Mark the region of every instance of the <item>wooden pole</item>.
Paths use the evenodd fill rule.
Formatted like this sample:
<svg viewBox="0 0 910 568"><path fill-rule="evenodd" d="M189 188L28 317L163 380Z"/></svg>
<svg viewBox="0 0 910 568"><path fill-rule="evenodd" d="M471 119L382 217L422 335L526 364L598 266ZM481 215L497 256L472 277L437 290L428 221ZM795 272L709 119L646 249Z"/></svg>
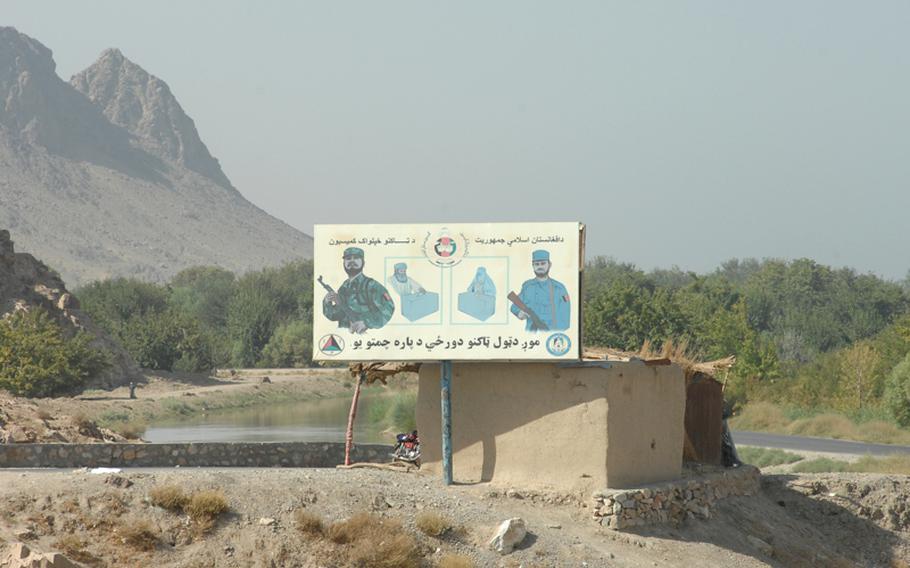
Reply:
<svg viewBox="0 0 910 568"><path fill-rule="evenodd" d="M350 455L353 443L353 430L357 407L361 390L362 383L364 382L364 374L362 371L358 377L350 409L345 439L345 465L347 466L351 465L351 460Z"/></svg>
<svg viewBox="0 0 910 568"><path fill-rule="evenodd" d="M453 481L452 464L451 429L451 391L452 363L449 359L441 362L441 404L442 426L442 446L443 478L445 485L452 485Z"/></svg>

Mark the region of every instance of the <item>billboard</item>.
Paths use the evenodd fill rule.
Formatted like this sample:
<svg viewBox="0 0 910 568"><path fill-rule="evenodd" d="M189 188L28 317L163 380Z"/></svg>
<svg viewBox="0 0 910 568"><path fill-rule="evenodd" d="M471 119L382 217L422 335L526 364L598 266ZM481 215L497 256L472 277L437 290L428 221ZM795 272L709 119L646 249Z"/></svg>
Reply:
<svg viewBox="0 0 910 568"><path fill-rule="evenodd" d="M579 288L584 226L576 222L546 223L415 224L401 225L316 225L314 233L314 359L342 361L534 360L577 359L580 353L580 307Z"/></svg>

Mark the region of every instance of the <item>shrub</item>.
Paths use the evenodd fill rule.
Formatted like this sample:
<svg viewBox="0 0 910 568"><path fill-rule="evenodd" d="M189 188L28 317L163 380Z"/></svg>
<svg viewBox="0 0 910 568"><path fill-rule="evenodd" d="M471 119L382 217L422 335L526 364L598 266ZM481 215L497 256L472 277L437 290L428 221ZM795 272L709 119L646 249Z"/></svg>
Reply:
<svg viewBox="0 0 910 568"><path fill-rule="evenodd" d="M158 542L158 537L150 523L145 520L138 520L126 523L119 528L118 532L122 542L138 550L147 551L153 550Z"/></svg>
<svg viewBox="0 0 910 568"><path fill-rule="evenodd" d="M324 526L322 518L315 514L309 512L304 509L299 509L295 514L295 522L298 530L305 535L318 535L322 534L324 530Z"/></svg>
<svg viewBox="0 0 910 568"><path fill-rule="evenodd" d="M312 324L308 321L296 320L285 324L277 328L262 352L260 366L275 368L300 368L308 366L312 363Z"/></svg>
<svg viewBox="0 0 910 568"><path fill-rule="evenodd" d="M172 511L181 511L189 500L181 488L175 485L161 485L153 488L149 494L150 500L153 505Z"/></svg>
<svg viewBox="0 0 910 568"><path fill-rule="evenodd" d="M351 544L349 563L355 566L367 566L379 568L415 568L419 565L420 557L416 542L413 537L406 532L398 520L386 519L366 513L359 513L346 520L331 525L328 530L329 539L338 544Z"/></svg>
<svg viewBox="0 0 910 568"><path fill-rule="evenodd" d="M884 395L886 404L897 422L904 427L910 426L910 354L907 354L903 360L895 366L889 374L886 381Z"/></svg>
<svg viewBox="0 0 910 568"><path fill-rule="evenodd" d="M434 537L439 537L452 527L451 523L445 517L434 511L422 511L415 517L415 523L418 529L425 534Z"/></svg>
<svg viewBox="0 0 910 568"><path fill-rule="evenodd" d="M85 549L88 543L75 535L63 535L55 542L54 546L62 552L69 558L76 561L88 564L92 564L97 563L97 559Z"/></svg>
<svg viewBox="0 0 910 568"><path fill-rule="evenodd" d="M212 526L217 518L229 508L227 500L222 491L218 490L208 490L193 494L189 499L188 503L184 506L184 510L197 525L205 531Z"/></svg>
<svg viewBox="0 0 910 568"><path fill-rule="evenodd" d="M61 327L43 310L35 309L26 312L17 312L5 321L0 321L0 388L5 389L18 396L37 397L50 396L78 389L90 378L99 374L110 367L110 358L107 352L95 349L90 344L93 338L84 332L77 333L73 338L66 338Z"/></svg>
<svg viewBox="0 0 910 568"><path fill-rule="evenodd" d="M146 425L141 422L135 422L131 421L131 422L120 423L113 426L112 428L115 432L128 439L139 439L144 433L146 429Z"/></svg>

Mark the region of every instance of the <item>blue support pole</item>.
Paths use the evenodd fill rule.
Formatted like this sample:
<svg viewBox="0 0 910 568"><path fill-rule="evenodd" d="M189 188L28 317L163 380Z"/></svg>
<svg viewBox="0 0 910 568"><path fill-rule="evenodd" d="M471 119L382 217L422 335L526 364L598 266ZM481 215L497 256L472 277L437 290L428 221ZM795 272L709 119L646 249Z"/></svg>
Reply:
<svg viewBox="0 0 910 568"><path fill-rule="evenodd" d="M452 462L451 429L451 391L452 363L449 359L441 362L441 405L442 427L442 450L443 478L445 485L449 485L453 484Z"/></svg>

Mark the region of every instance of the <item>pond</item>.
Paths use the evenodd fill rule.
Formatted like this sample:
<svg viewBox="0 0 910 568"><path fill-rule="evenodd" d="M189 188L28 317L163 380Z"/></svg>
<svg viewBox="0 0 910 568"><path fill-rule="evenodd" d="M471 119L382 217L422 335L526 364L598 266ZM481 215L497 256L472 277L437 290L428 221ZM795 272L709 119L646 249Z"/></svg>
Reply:
<svg viewBox="0 0 910 568"><path fill-rule="evenodd" d="M345 397L278 404L212 412L195 416L164 420L151 423L142 436L146 441L156 443L199 442L266 442L289 441L320 442L344 442L351 397ZM358 443L394 443L394 433L383 432L384 426L369 421L371 403L383 396L364 393L360 398L353 440Z"/></svg>

